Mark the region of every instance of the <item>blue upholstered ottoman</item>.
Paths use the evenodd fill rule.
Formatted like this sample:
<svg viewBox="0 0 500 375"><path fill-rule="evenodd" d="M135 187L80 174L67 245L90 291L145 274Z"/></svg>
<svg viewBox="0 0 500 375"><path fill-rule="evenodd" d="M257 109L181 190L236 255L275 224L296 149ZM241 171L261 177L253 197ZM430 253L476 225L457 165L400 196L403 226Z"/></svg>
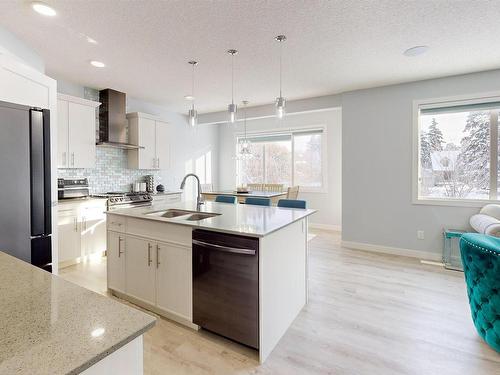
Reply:
<svg viewBox="0 0 500 375"><path fill-rule="evenodd" d="M489 235L468 233L461 236L460 245L461 255L472 317L475 326L480 336L494 349L500 353L500 238L493 237Z"/></svg>

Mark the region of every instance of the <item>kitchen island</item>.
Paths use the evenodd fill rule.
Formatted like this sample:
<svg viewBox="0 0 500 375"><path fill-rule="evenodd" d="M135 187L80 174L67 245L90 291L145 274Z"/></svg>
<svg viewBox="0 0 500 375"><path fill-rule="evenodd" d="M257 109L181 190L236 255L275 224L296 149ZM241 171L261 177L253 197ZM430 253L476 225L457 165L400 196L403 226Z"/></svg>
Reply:
<svg viewBox="0 0 500 375"><path fill-rule="evenodd" d="M315 210L296 209L207 202L199 207L193 201L118 210L108 212L108 287L112 293L166 317L192 328L202 327L257 349L261 363L267 358L307 301L307 219ZM234 327L227 330L223 326Z"/></svg>
<svg viewBox="0 0 500 375"><path fill-rule="evenodd" d="M156 318L126 305L78 286L0 251L0 374L76 374L81 373L89 375L116 373L123 374L138 375L143 373L143 352L142 335L155 325Z"/></svg>

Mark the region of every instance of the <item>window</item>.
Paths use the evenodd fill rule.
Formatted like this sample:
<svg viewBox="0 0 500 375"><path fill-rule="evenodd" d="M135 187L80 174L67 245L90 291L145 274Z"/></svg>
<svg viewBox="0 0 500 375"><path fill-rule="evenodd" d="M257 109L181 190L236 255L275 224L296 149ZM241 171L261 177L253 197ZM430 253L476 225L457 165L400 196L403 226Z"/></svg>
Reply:
<svg viewBox="0 0 500 375"><path fill-rule="evenodd" d="M324 167L323 156L325 151L323 133L322 129L306 130L296 130L283 133L255 134L248 137L251 157L247 158L237 158L237 185L253 183L271 183L282 184L286 186L298 185L307 190L319 190L324 188ZM236 139L237 154L239 156L241 136Z"/></svg>
<svg viewBox="0 0 500 375"><path fill-rule="evenodd" d="M418 112L418 199L429 200L460 200L464 201L485 200L497 200L500 198L498 184L499 171L498 166L499 145L498 132L498 119L500 108L500 98L490 98L432 104L425 104L419 105Z"/></svg>

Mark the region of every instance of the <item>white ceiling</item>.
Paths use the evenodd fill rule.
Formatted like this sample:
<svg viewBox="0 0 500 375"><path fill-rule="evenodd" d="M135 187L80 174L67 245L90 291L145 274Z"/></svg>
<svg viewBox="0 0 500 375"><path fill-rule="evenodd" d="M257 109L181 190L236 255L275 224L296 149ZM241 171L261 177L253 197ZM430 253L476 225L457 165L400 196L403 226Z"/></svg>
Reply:
<svg viewBox="0 0 500 375"><path fill-rule="evenodd" d="M33 13L27 1L1 0L0 5L0 24L33 47L45 60L48 74L90 87L103 88L109 87L125 92L130 96L162 104L175 111L187 111L189 104L182 98L190 92L191 71L187 60L198 59L196 103L201 113L225 109L230 100L230 58L224 51L233 47L241 51L236 58L236 100L248 99L254 105L272 102L278 93L278 46L273 37L284 32L288 38L284 48L284 94L288 100L336 93L355 89L498 68L500 64L499 0L492 1L424 0L380 0L376 1L328 0L227 0L131 1L47 0L59 13L54 19ZM402 55L403 50L416 45L430 45L430 51L422 56L409 58ZM87 61L92 59L103 61L108 65L103 69L92 68ZM85 35L97 40L96 46L87 42Z"/></svg>

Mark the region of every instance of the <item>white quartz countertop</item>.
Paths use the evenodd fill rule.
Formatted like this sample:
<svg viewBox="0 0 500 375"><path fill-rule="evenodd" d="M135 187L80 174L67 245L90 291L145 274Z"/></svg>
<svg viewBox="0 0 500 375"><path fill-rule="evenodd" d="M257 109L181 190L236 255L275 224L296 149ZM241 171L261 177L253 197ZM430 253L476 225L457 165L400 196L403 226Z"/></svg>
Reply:
<svg viewBox="0 0 500 375"><path fill-rule="evenodd" d="M153 193L150 195L154 197L157 196L162 196L176 194L182 194L183 191L181 190L171 190L173 191L168 190L170 191L158 192Z"/></svg>
<svg viewBox="0 0 500 375"><path fill-rule="evenodd" d="M155 325L156 318L136 309L78 286L0 251L0 374L78 374L142 334Z"/></svg>
<svg viewBox="0 0 500 375"><path fill-rule="evenodd" d="M227 233L240 234L257 237L263 237L292 223L302 219L316 212L316 210L308 209L297 209L259 206L253 205L206 202L200 208L200 212L217 213L220 215L198 221L188 221L184 219L187 217L168 218L152 215L147 215L148 213L170 209L176 209L196 211L196 202L179 202L168 204L154 204L148 207L143 207L124 209L120 209L107 212L107 214L117 215L189 226L195 228Z"/></svg>

